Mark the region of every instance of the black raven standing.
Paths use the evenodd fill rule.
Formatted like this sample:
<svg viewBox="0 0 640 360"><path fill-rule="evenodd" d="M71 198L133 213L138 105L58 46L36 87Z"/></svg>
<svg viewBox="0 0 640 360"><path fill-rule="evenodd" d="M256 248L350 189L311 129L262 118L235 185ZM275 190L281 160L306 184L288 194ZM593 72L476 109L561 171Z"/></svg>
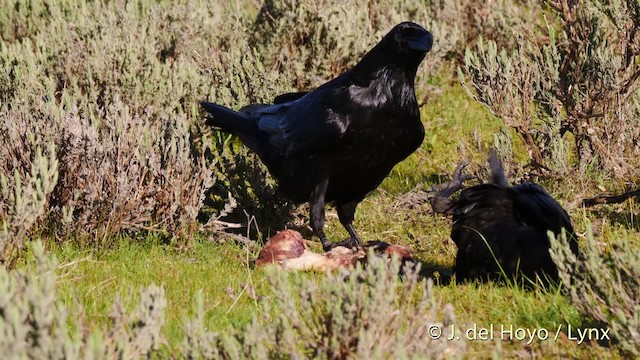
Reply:
<svg viewBox="0 0 640 360"><path fill-rule="evenodd" d="M279 95L274 101L275 105L253 104L236 111L205 101L201 105L210 114L206 123L215 128L238 135L244 144L257 154L278 182L280 188L286 196L298 203L309 201L311 226L315 235L319 237L326 251L335 245L328 241L323 230L325 219L325 203L329 202L335 205L340 221L351 237L342 243L353 247L361 242L352 225L357 205L382 182L395 165L407 157L419 147L424 137L424 131L415 94L414 83L418 66L432 46L432 34L413 22L404 22L396 26L350 70L310 92Z"/></svg>
<svg viewBox="0 0 640 360"><path fill-rule="evenodd" d="M508 186L502 165L493 150L489 158L493 178L491 183L476 185L462 191L458 200L448 198L462 186L462 182L469 177L460 176L465 165L458 166L451 184L430 200L434 211L453 215L451 238L458 247L455 266L456 278L462 280L478 280L499 279L504 275L511 279L518 274L523 275L530 280L535 280L537 276L544 284L558 279L557 269L549 253L550 243L547 232L551 231L557 236L564 227L570 242L572 252L578 254L578 246L569 216L559 203L555 200L540 186L534 183L524 183L514 186Z"/></svg>

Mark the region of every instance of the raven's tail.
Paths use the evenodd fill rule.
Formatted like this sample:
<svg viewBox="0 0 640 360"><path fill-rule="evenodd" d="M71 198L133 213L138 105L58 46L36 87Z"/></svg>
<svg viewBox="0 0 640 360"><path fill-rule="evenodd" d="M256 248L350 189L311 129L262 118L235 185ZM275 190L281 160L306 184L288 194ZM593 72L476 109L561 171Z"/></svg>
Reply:
<svg viewBox="0 0 640 360"><path fill-rule="evenodd" d="M502 163L499 158L495 149L496 148L491 148L489 155L489 164L491 169L492 175L492 183L503 186L508 186L508 184Z"/></svg>
<svg viewBox="0 0 640 360"><path fill-rule="evenodd" d="M223 131L233 133L244 133L253 132L258 129L256 122L254 121L246 115L223 106L208 102L201 102L201 106L211 115L206 118L206 124L212 127L217 128Z"/></svg>

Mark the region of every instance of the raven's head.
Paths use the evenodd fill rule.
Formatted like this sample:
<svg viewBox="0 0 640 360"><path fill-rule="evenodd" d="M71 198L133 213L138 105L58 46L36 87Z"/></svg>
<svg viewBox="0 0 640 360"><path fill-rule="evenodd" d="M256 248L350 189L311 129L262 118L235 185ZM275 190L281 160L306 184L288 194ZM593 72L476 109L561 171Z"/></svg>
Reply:
<svg viewBox="0 0 640 360"><path fill-rule="evenodd" d="M382 41L385 45L387 51L394 51L399 53L408 54L414 53L423 55L431 50L433 42L433 37L431 33L418 24L411 22L404 22L397 25L384 37Z"/></svg>
<svg viewBox="0 0 640 360"><path fill-rule="evenodd" d="M430 50L433 43L433 37L431 33L416 23L410 22L404 22L397 25L388 33L383 38L374 48L367 53L354 69L354 72L364 79L370 79L371 76L375 76L380 69L389 67L391 64L396 68L403 69L414 77L419 65Z"/></svg>

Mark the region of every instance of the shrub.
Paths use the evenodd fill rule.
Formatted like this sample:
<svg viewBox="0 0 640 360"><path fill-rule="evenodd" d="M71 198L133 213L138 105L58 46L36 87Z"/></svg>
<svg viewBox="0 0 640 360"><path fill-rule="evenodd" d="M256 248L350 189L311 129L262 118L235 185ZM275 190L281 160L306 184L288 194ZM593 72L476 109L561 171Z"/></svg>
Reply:
<svg viewBox="0 0 640 360"><path fill-rule="evenodd" d="M536 0L501 0L480 2L471 0L456 1L458 10L446 16L448 22L456 22L461 30L464 39L458 53L462 59L466 47L470 44L477 42L478 38L494 41L500 48L513 49L518 45L518 37L523 22L528 24L533 30L540 26L544 27L539 9L536 5ZM445 0L440 0L440 2L448 2Z"/></svg>
<svg viewBox="0 0 640 360"><path fill-rule="evenodd" d="M46 215L48 200L58 180L58 163L55 153L54 145L50 144L48 148L36 147L34 154L15 149L10 149L11 145L19 146L35 140L21 139L15 133L7 134L10 129L5 128L6 124L3 120L1 131L2 135L0 161L4 164L15 164L12 172L0 172L0 235L0 267L13 267L30 235L34 227L41 218ZM49 152L43 154L43 150Z"/></svg>
<svg viewBox="0 0 640 360"><path fill-rule="evenodd" d="M413 20L434 33L434 48L423 65L417 81L418 87L423 83L426 70L432 73L442 65L442 59L446 57L458 41L458 30L444 22L439 22L435 12L446 6L454 6L452 2L441 3L435 2L430 7L421 1L410 1L370 0L366 2L351 0L342 3L337 7L334 2L325 0L306 0L284 1L267 0L263 4L254 26L254 39L265 63L285 73L291 73L295 88L304 89L318 85L350 68L395 25L403 21Z"/></svg>
<svg viewBox="0 0 640 360"><path fill-rule="evenodd" d="M372 257L367 266L331 273L318 282L297 275L290 279L286 272L279 269L269 275L269 282L274 291L273 299L263 302L264 308L245 329L231 329L223 333L204 332L202 301L200 297L196 318L186 324L183 351L187 358L278 358L282 357L301 358L330 358L334 359L355 358L461 358L465 348L465 342L445 340L454 321L451 305L442 306L433 298L431 281L418 281L417 268L405 268L404 280L400 280L397 274L400 269L399 260ZM435 341L428 336L431 324L443 329L443 338ZM444 320L437 319L443 311Z"/></svg>
<svg viewBox="0 0 640 360"><path fill-rule="evenodd" d="M559 275L565 286L572 302L581 313L605 327L609 328L622 350L635 357L640 356L640 249L629 245L627 239L619 239L614 242L609 252L604 254L600 251L592 233L588 230L585 246L582 250L582 256L578 258L572 253L565 236L559 237L556 241L552 241L551 255L558 267Z"/></svg>
<svg viewBox="0 0 640 360"><path fill-rule="evenodd" d="M179 235L181 231L187 231L193 226L205 196L205 192L213 183L211 165L206 163L202 150L195 150L188 122L184 115L178 115L158 121L153 121L150 115L133 116L126 105L116 99L106 108L100 127L75 113L68 113L62 129L60 179L52 203L55 208L53 221L63 218L66 211L72 217L56 229L65 233L93 234L96 239L108 239L110 234L143 230L165 230L174 235ZM205 148L210 144L202 143Z"/></svg>
<svg viewBox="0 0 640 360"><path fill-rule="evenodd" d="M279 228L285 223L294 206L277 191L277 185L257 156L241 145L235 136L215 131L212 137L213 144L209 157L213 160L216 182L208 194L210 206L215 213L227 202L228 196L232 197L236 207L244 212L232 212L227 220L239 223L245 223L248 216L254 217L259 226L275 226ZM252 103L271 103L277 94L295 91L290 85L291 80L287 74L282 74L272 70L263 63L256 49L252 47L245 28L240 24L233 25L229 38L218 47L210 47L207 56L198 59L204 75L217 85L211 91L208 100L236 109Z"/></svg>
<svg viewBox="0 0 640 360"><path fill-rule="evenodd" d="M205 326L202 293L198 297L196 317L184 323L185 337L180 358L240 358L322 357L337 358L361 357L372 358L461 358L465 349L465 342L447 340L454 318L451 304L444 307L433 298L432 283L418 280L416 268L405 268L404 281L398 278L399 260L373 257L367 267L333 273L317 282L299 275L291 279L282 269L272 269L269 278L274 290L273 301L261 300L263 308L245 328L232 328L224 334L210 332ZM56 291L57 263L54 257L45 255L41 241L33 242L34 267L10 271L0 268L0 345L6 358L50 358L61 359L92 358L149 358L167 351L173 353L161 335L164 319L163 314L166 303L163 288L151 286L141 291L137 304L133 307L117 298L110 314L111 324L104 328L89 330L85 323L69 316L68 309L58 300ZM438 340L429 339L429 329L432 324L443 330L443 337ZM85 311L79 304L78 313Z"/></svg>
<svg viewBox="0 0 640 360"><path fill-rule="evenodd" d="M289 223L294 212L298 207L283 196L279 190L276 181L269 175L268 171L256 155L247 149L232 141L233 138L225 134L217 134L215 141L215 154L216 160L215 177L220 180L212 187L209 195L211 199L218 203L212 208L217 209L228 200L222 194L228 193L235 203L234 208L241 209L242 213L228 211L227 220L236 223L247 223L248 229L253 221L258 234L253 234L247 229L243 233L248 235L252 238L266 239L272 233L269 228L281 229L283 225Z"/></svg>
<svg viewBox="0 0 640 360"><path fill-rule="evenodd" d="M198 102L205 99L235 108L258 102L271 102L275 95L316 85L351 66L396 23L414 19L434 33L435 46L422 67L416 86L424 92L425 78L438 70L460 50L465 22L459 15L465 12L483 12L469 2L461 5L454 1L369 0L364 4L352 0L338 5L322 0L266 1L259 10L251 0L228 2L195 1L159 2L146 0L103 2L29 0L0 0L0 35L0 113L7 152L0 157L19 159L1 162L0 172L13 175L17 168L24 182L37 149L55 148L59 179L30 228L46 230L59 238L85 239L94 244L110 244L110 235L118 232L159 231L177 238L194 230L207 188L211 186L208 213L229 212L229 193L239 208L256 217L260 225L281 224L294 208L276 192L274 183L256 157L223 134L210 135L202 129ZM6 195L0 205L0 210L11 207ZM244 221L246 215L237 213L233 221ZM210 137L217 141L211 148Z"/></svg>
<svg viewBox="0 0 640 360"><path fill-rule="evenodd" d="M3 357L12 359L21 358L41 359L116 358L131 358L145 356L158 349L161 342L160 331L163 324L163 310L166 305L164 298L164 290L152 285L140 293L140 301L130 315L126 313L121 301L117 299L111 314L112 324L109 329L96 331L89 335L87 329L82 328L83 324L75 322L69 315L67 308L58 301L56 293L56 261L53 257L45 255L42 244L36 241L33 246L33 253L35 257L35 270L8 271L0 266L0 346L3 350ZM75 325L69 328L69 322Z"/></svg>
<svg viewBox="0 0 640 360"><path fill-rule="evenodd" d="M498 48L493 41L485 42L480 40L476 49L467 51L461 73L469 79L469 87L475 99L483 103L497 116L520 135L535 165L545 165L557 171L567 171L579 165L583 172L594 167L611 171L619 177L636 170L637 164L629 160L638 157L638 120L635 104L627 99L636 97L639 70L634 58L640 51L640 39L636 36L640 13L632 1L588 1L584 2L562 1L541 1L543 7L548 7L555 17L556 22L549 20L547 34L543 38L533 29L527 29L526 24L521 24L517 48L511 52ZM549 12L540 7L540 16Z"/></svg>
<svg viewBox="0 0 640 360"><path fill-rule="evenodd" d="M207 78L196 58L197 52L223 41L227 33L215 31L227 7L206 2L183 2L164 4L144 1L106 3L74 1L52 3L45 1L20 2L4 0L1 8L12 9L0 18L0 32L4 35L0 47L0 117L3 135L0 173L13 174L18 170L23 180L38 149L56 147L52 158L61 164L55 169L59 180L54 189L48 189L40 216L29 226L45 229L56 235L92 240L94 244L109 243L110 235L118 232L159 231L178 237L192 232L207 189L212 186L214 165L204 154L211 151L209 143L193 124L200 116L197 105L213 87L212 79ZM3 195L0 209L9 209L12 200ZM9 182L11 193L15 180ZM18 221L10 227L22 226Z"/></svg>

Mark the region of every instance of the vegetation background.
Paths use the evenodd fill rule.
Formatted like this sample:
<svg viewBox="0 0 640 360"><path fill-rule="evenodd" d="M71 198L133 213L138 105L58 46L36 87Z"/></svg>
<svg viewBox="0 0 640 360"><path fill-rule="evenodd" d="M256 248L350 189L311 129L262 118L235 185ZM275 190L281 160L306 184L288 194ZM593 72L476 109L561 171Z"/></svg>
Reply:
<svg viewBox="0 0 640 360"><path fill-rule="evenodd" d="M341 358L580 357L634 358L640 355L640 244L637 201L589 208L581 207L583 197L636 189L639 183L640 2L632 0L521 0L517 1L425 0L298 0L174 1L0 0L0 313L0 347L7 358L244 358ZM398 21L414 20L433 32L436 44L421 67L416 86L427 136L419 151L395 168L385 183L361 204L355 222L364 237L406 245L435 277L427 282L410 269L401 281L396 275L399 264L374 260L367 268L329 274L290 274L250 266L263 240L286 226L301 229L308 238L306 211L282 199L262 165L233 138L205 129L198 104L203 98L235 108L254 102L268 102L279 93L313 88L349 68ZM458 162L470 160L470 171L484 180L487 150L496 146L513 182L532 180L540 183L567 208L580 235L583 258L573 258L563 238L554 242L553 254L565 286L527 289L517 283L443 284L454 262L455 246L449 239L450 220L432 214L426 200L430 186L445 181ZM549 330L549 340L495 338L484 341L432 339L428 327L434 324L445 331L487 328L491 326ZM579 343L569 337L568 327L612 329L613 341ZM345 236L334 212L329 211L327 234L336 240Z"/></svg>

